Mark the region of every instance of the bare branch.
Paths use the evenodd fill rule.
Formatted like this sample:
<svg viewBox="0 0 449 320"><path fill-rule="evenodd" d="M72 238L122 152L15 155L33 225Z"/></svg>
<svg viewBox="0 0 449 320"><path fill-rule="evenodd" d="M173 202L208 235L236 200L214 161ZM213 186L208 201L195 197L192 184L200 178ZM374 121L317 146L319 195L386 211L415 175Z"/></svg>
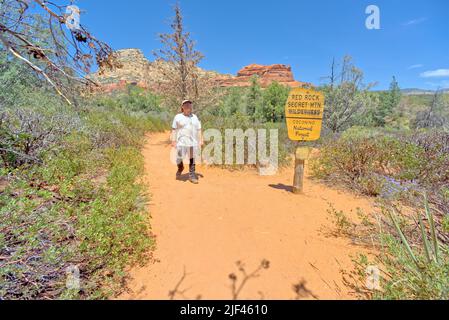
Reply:
<svg viewBox="0 0 449 320"><path fill-rule="evenodd" d="M108 68L115 68L115 59L112 49L106 44L98 40L93 36L81 25L76 29L62 28L67 26L65 10L68 6L55 1L55 2L36 0L3 0L0 15L0 30L1 42L7 52L24 63L46 80L67 103L72 104L64 92L74 91L75 84L96 85L92 80L87 77L93 64ZM36 5L33 11L29 10L31 2Z"/></svg>

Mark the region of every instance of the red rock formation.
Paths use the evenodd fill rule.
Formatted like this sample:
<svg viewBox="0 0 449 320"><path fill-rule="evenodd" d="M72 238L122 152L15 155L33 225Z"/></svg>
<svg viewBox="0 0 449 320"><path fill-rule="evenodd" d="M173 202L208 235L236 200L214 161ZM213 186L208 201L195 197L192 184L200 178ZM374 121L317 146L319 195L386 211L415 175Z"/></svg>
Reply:
<svg viewBox="0 0 449 320"><path fill-rule="evenodd" d="M259 83L262 87L266 87L275 81L281 84L290 86L291 87L300 87L306 84L295 80L290 66L279 64L269 66L265 66L256 64L252 64L245 67L239 71L236 77L230 76L219 76L216 80L220 87L246 87L251 85L251 78L256 75L259 79Z"/></svg>
<svg viewBox="0 0 449 320"><path fill-rule="evenodd" d="M101 69L89 77L100 86L93 89L96 92L106 92L121 91L131 84L135 85L139 87L156 91L166 80L165 73L170 71L174 67L164 62L158 61L150 62L139 49L125 49L116 51L117 57L120 67L111 70L107 69ZM268 87L273 81L292 87L300 87L305 84L295 80L290 66L279 64L268 66L253 64L245 67L238 72L237 76L227 75L222 75L216 72L208 71L198 68L200 78L212 79L218 86L225 87L250 87L252 76L258 76L259 83L263 88Z"/></svg>

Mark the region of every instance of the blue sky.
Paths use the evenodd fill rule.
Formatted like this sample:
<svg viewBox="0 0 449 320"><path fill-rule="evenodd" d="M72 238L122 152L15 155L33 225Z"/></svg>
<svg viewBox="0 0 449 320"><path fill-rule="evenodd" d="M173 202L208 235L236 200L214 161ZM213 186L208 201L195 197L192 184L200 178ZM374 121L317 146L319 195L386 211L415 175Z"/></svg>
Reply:
<svg viewBox="0 0 449 320"><path fill-rule="evenodd" d="M449 87L449 0L370 0L281 0L273 1L233 0L220 1L210 0L180 0L186 26L198 44L197 48L206 56L200 67L224 73L235 74L244 66L252 63L265 64L291 64L296 80L321 84L323 77L329 74L329 68L333 57L340 58L347 54L352 56L356 65L364 71L366 82L378 82L376 89L388 88L392 75L396 76L402 88L414 88L435 89L439 87ZM79 0L75 2L82 10L81 23L99 38L110 44L114 49L131 48L141 48L149 59L153 59L152 51L160 47L157 34L169 31L169 20L173 15L172 6L176 0ZM366 15L365 10L368 5L377 5L380 10L381 30L368 30L365 26Z"/></svg>

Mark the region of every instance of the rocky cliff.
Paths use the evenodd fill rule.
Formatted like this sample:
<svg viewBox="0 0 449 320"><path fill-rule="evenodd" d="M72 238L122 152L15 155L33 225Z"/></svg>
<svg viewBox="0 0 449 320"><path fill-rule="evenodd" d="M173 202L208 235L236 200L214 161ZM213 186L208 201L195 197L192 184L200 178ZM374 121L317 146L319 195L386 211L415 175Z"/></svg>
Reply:
<svg viewBox="0 0 449 320"><path fill-rule="evenodd" d="M239 71L236 77L230 76L223 76L218 79L217 80L220 86L227 87L245 87L251 85L251 79L254 75L258 77L259 84L263 87L268 87L273 81L292 87L299 87L304 85L304 83L296 81L295 80L290 66L279 64L268 66L252 64L245 67Z"/></svg>
<svg viewBox="0 0 449 320"><path fill-rule="evenodd" d="M97 72L90 75L90 78L99 85L96 91L106 92L110 92L123 89L130 84L143 88L157 90L162 84L167 82L165 75L173 72L173 67L168 63L161 61L156 61L150 62L144 55L140 49L123 49L115 52L116 56L115 59L117 66L113 69L102 68ZM220 75L215 72L206 71L198 68L198 73L199 77L206 77L214 79Z"/></svg>
<svg viewBox="0 0 449 320"><path fill-rule="evenodd" d="M116 51L116 55L117 67L112 70L106 69L101 69L89 77L100 85L98 90L102 92L109 92L126 88L127 85L132 84L144 88L156 89L165 82L164 72L174 68L167 63L159 61L150 62L144 55L140 49L125 49ZM299 87L305 84L295 80L290 66L279 64L268 66L253 64L242 68L236 76L228 75L222 75L216 72L208 71L198 68L198 73L200 77L206 77L214 80L217 86L224 87L246 87L251 85L251 78L257 75L259 83L262 87L266 87L275 81L291 87Z"/></svg>
<svg viewBox="0 0 449 320"><path fill-rule="evenodd" d="M102 68L97 72L91 75L91 79L98 83L100 86L99 90L103 92L108 92L125 88L129 84L133 84L143 88L150 88L156 77L155 69L151 62L146 58L140 49L125 49L123 50L119 50L115 52L116 55L117 67L113 69Z"/></svg>

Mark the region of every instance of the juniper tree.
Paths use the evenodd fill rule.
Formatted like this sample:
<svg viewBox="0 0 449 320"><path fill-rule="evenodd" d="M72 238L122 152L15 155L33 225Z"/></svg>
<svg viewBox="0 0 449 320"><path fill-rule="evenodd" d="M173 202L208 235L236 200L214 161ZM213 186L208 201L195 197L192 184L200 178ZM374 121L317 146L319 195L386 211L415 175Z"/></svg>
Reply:
<svg viewBox="0 0 449 320"><path fill-rule="evenodd" d="M285 117L285 106L291 89L277 82L273 82L264 90L263 95L263 101L260 109L258 112L262 120L266 122L270 122L274 123L283 121Z"/></svg>

